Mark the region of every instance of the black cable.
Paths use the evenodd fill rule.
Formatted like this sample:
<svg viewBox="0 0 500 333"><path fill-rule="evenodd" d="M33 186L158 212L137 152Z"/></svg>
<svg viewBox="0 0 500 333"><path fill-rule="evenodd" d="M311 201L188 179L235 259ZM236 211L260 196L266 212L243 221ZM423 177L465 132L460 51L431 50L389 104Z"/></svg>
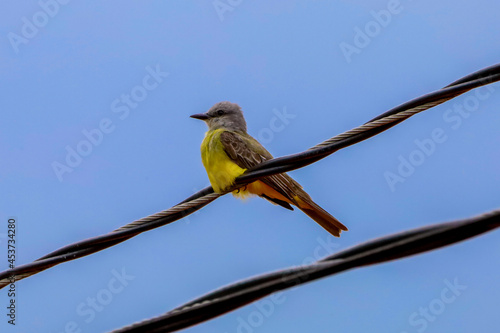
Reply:
<svg viewBox="0 0 500 333"><path fill-rule="evenodd" d="M198 324L243 306L275 292L307 283L328 276L352 269L399 259L433 250L465 240L500 227L500 209L492 212L468 219L429 226L376 239L340 252L308 265L281 270L242 281L217 290L168 312L161 316L138 323L113 331L114 333L151 332L172 332Z"/></svg>

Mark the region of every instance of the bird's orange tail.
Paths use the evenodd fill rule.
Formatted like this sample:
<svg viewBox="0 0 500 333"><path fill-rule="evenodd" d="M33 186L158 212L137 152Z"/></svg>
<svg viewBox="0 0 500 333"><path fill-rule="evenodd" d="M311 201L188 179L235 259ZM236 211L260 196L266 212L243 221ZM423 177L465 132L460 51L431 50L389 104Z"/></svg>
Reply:
<svg viewBox="0 0 500 333"><path fill-rule="evenodd" d="M296 206L335 237L340 237L341 231L348 231L347 227L345 226L334 217L314 202L309 198L303 198L296 196L294 198L299 206Z"/></svg>

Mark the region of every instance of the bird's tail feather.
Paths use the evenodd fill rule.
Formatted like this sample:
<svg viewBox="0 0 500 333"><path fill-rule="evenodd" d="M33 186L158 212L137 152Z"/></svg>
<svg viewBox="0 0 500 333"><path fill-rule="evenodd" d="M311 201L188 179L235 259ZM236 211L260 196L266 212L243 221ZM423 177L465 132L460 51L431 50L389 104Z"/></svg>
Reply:
<svg viewBox="0 0 500 333"><path fill-rule="evenodd" d="M320 225L331 234L336 237L340 237L341 231L348 231L347 227L345 226L334 217L310 199L297 196L294 198L298 204L297 207L303 211L307 215Z"/></svg>

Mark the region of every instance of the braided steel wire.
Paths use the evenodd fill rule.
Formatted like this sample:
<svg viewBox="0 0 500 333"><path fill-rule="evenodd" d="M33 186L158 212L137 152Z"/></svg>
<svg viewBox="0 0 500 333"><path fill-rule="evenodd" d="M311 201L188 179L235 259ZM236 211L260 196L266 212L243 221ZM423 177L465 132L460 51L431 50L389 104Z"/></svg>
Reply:
<svg viewBox="0 0 500 333"><path fill-rule="evenodd" d="M352 269L399 259L444 247L482 234L500 227L500 209L472 218L428 226L387 236L367 242L337 253L307 265L285 269L244 280L219 289L176 308L160 316L140 322L112 331L114 333L151 332L172 332L195 325L236 309L276 292L294 287Z"/></svg>

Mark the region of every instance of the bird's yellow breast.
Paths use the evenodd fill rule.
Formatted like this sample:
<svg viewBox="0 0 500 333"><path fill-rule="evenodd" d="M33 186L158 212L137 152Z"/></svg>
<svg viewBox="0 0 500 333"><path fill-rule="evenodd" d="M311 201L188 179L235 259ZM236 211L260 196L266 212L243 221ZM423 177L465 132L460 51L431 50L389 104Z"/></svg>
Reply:
<svg viewBox="0 0 500 333"><path fill-rule="evenodd" d="M246 169L240 167L233 161L229 157L226 153L220 138L221 133L225 130L222 129L212 130L207 132L201 146L202 161L208 175L211 185L216 193L220 193L230 186L233 185L235 178L243 174Z"/></svg>

